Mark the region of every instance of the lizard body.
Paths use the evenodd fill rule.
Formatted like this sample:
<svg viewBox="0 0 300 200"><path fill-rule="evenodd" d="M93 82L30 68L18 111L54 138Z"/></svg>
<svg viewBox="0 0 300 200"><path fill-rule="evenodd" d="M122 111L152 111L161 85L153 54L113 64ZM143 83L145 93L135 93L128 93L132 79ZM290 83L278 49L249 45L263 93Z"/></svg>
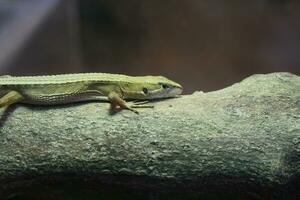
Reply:
<svg viewBox="0 0 300 200"><path fill-rule="evenodd" d="M93 100L108 100L111 104L112 108L118 106L124 109L128 109L137 113L137 111L133 108L144 107L152 107L148 105L140 105L140 103L130 105L124 100L144 100L174 97L181 94L182 88L179 84L164 77L160 76L130 76L118 74L98 73L81 73L77 74L48 75L42 76L0 76L0 107L7 106L18 102L31 104L46 105L65 104L75 102Z"/></svg>

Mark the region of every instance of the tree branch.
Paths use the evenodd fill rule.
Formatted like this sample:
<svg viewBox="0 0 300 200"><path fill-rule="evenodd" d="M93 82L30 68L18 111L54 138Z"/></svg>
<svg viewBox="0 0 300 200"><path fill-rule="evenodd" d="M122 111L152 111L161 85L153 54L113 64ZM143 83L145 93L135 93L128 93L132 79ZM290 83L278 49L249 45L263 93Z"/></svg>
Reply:
<svg viewBox="0 0 300 200"><path fill-rule="evenodd" d="M96 102L52 107L39 107L24 105L18 105L1 112L0 145L0 194L4 195L17 187L24 187L23 182L27 184L45 179L59 180L71 174L73 178L98 180L102 182L116 183L130 186L175 188L176 187L190 188L203 194L213 191L223 191L223 196L231 192L237 195L244 194L257 199L285 195L289 192L290 197L294 197L293 188L299 187L300 157L300 77L287 73L275 73L266 75L254 75L241 82L222 90L207 93L199 92L177 98L154 102L155 109L139 109L140 115L124 110L112 116L108 113L109 104Z"/></svg>

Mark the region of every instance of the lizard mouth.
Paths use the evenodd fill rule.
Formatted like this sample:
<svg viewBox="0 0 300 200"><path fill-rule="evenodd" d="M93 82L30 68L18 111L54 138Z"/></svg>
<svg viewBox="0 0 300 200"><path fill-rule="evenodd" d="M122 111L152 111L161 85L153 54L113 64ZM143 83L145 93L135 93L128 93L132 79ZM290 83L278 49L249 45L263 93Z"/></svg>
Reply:
<svg viewBox="0 0 300 200"><path fill-rule="evenodd" d="M154 93L147 98L152 99L167 98L179 96L182 92L183 91L182 87L175 87L171 88L165 89L157 93Z"/></svg>

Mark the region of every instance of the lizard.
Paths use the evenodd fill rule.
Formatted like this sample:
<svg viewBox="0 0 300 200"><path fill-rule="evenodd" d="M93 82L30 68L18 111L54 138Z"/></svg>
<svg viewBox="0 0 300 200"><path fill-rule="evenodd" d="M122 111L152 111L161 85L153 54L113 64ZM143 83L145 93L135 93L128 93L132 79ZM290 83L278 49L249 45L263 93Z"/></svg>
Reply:
<svg viewBox="0 0 300 200"><path fill-rule="evenodd" d="M145 105L150 99L159 99L179 96L182 92L183 89L181 85L163 76L131 76L120 74L98 73L79 73L75 74L44 75L40 76L16 76L4 75L0 76L0 108L8 106L19 102L36 105L53 105L94 100L98 100L110 102L112 110L118 107L132 111L138 114L138 111L134 108L149 108L154 106L149 105ZM128 102L129 100L133 100L133 102Z"/></svg>

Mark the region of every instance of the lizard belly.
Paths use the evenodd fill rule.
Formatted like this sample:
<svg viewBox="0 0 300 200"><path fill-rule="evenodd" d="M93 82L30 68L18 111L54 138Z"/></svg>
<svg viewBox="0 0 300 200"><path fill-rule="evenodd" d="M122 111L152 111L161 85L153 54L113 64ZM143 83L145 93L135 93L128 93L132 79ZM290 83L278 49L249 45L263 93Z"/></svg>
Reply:
<svg viewBox="0 0 300 200"><path fill-rule="evenodd" d="M80 92L82 93L65 94L45 95L41 95L27 96L20 102L24 103L40 105L49 105L66 104L76 102L90 101L94 101L98 100L99 101L103 101L107 100L107 97L103 96L101 93L97 92Z"/></svg>

